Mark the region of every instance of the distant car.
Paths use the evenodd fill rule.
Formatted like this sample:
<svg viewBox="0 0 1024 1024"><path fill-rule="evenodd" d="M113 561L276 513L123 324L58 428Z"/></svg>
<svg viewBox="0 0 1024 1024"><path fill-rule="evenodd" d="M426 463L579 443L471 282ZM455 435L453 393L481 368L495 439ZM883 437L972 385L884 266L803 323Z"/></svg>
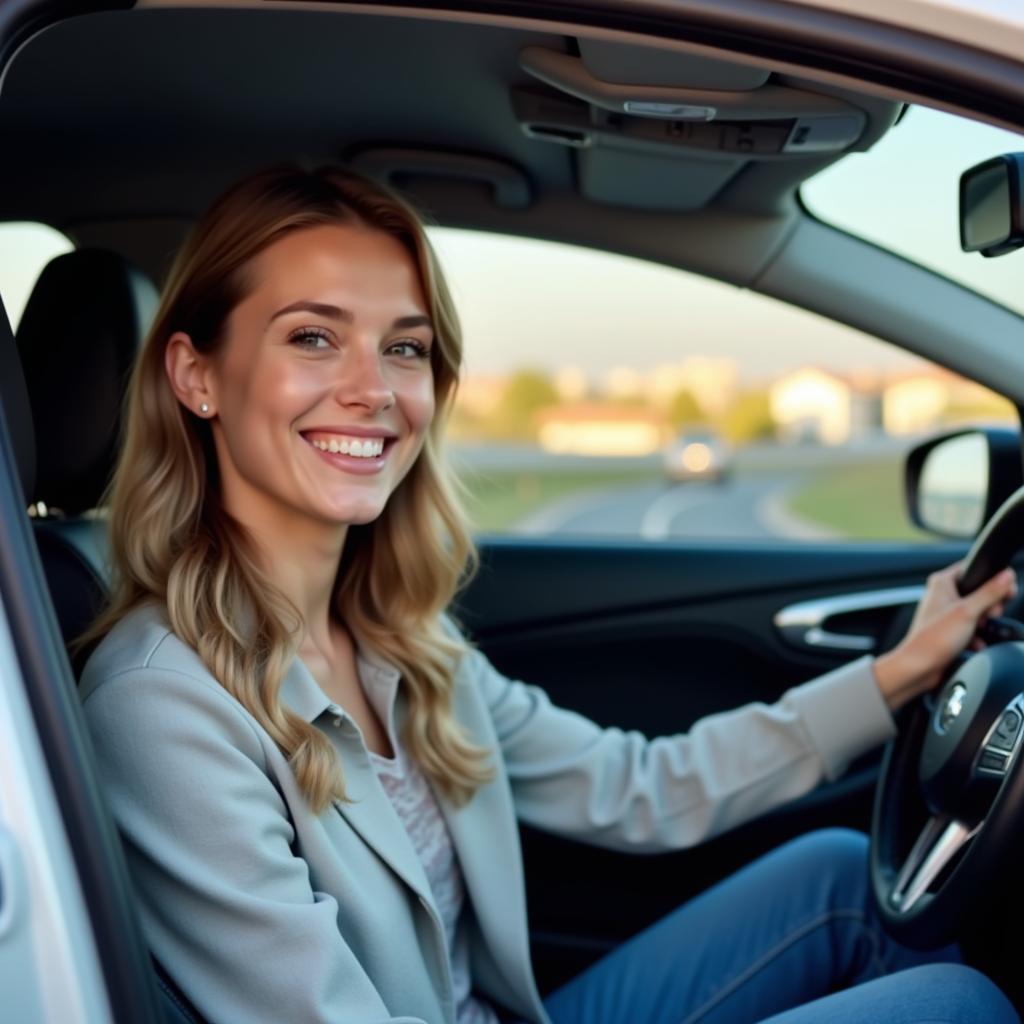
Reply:
<svg viewBox="0 0 1024 1024"><path fill-rule="evenodd" d="M667 479L675 483L690 481L709 481L721 483L728 479L732 471L732 453L730 447L715 433L708 431L697 431L680 434L664 451L664 468Z"/></svg>

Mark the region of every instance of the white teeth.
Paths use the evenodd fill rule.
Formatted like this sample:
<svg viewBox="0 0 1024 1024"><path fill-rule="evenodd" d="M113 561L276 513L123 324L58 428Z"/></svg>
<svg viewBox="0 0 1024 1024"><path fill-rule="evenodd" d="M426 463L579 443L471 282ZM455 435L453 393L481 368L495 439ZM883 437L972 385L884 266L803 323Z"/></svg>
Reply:
<svg viewBox="0 0 1024 1024"><path fill-rule="evenodd" d="M313 440L312 444L321 450L333 453L347 454L355 457L370 458L380 456L383 451L385 441L381 438L375 438L362 440L352 439L343 439L331 438L330 441L318 440Z"/></svg>

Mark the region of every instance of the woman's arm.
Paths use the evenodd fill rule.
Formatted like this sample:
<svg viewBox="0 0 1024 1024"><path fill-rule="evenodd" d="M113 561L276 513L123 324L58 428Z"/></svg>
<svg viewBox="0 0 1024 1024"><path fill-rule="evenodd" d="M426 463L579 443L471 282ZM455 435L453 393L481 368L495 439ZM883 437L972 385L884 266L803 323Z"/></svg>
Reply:
<svg viewBox="0 0 1024 1024"><path fill-rule="evenodd" d="M147 940L154 954L207 1020L223 1024L281 1024L285 1022L395 1022L340 931L336 899L313 890L306 862L292 852L294 833L283 798L264 769L265 753L254 728L227 696L189 675L161 668L138 668L102 681L83 704L106 794L123 837ZM423 1024L416 1018L402 1017L401 1024Z"/></svg>
<svg viewBox="0 0 1024 1024"><path fill-rule="evenodd" d="M1013 595L1013 574L1000 576L966 599L956 595L955 567L933 576L907 639L886 659L864 658L788 691L775 705L753 704L699 720L687 733L647 740L641 733L601 728L580 715L554 707L542 690L503 677L478 651L467 655L464 672L487 701L520 819L540 828L614 848L654 851L693 845L806 793L823 780L839 777L849 762L894 735L891 709L937 682L947 662L970 642L979 619Z"/></svg>
<svg viewBox="0 0 1024 1024"><path fill-rule="evenodd" d="M893 735L892 719L872 675L869 657L789 691L774 705L756 703L700 719L687 733L648 739L639 732L600 727L577 713L554 706L542 689L503 677L479 652L471 653L464 666L468 681L479 689L487 701L519 819L544 830L612 848L651 852L694 845L808 792L824 778L837 778L850 760Z"/></svg>

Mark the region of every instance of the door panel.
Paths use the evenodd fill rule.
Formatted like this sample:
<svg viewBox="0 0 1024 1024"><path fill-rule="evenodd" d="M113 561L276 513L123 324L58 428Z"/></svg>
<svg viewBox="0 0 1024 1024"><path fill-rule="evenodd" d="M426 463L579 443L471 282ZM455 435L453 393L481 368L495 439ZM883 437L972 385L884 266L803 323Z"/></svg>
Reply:
<svg viewBox="0 0 1024 1024"><path fill-rule="evenodd" d="M481 648L504 674L543 686L557 704L575 709L601 724L639 730L650 736L686 729L701 716L752 701L774 702L788 688L859 655L786 642L773 620L777 612L798 602L920 585L928 573L963 556L963 546L835 545L621 545L494 539L481 544L481 570L458 604L458 616ZM688 851L640 858L601 850L523 828L536 967L543 989L554 987L605 951L763 851L796 834L831 824L867 829L877 754L853 765L845 777L768 816ZM847 618L840 616L834 628L876 637L880 650L892 645L907 628L912 605L883 603Z"/></svg>

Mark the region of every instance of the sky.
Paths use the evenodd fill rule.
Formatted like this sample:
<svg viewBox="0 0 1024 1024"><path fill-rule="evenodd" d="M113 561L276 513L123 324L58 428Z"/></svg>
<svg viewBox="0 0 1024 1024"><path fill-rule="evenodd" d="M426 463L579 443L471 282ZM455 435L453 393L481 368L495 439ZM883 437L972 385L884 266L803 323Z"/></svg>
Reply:
<svg viewBox="0 0 1024 1024"><path fill-rule="evenodd" d="M544 242L435 228L432 233L463 321L469 373L500 374L527 367L551 371L567 365L579 366L594 378L617 366L645 371L695 355L735 357L746 379L759 379L809 362L840 371L895 368L912 363L900 350L820 317L744 290L631 258ZM915 108L868 153L852 155L805 184L802 195L809 208L823 219L914 258L1024 312L1024 251L993 260L959 252L956 213L958 178L963 170L998 153L1024 149L1022 137L925 108ZM0 225L0 293L15 323L37 273L49 258L68 247L67 241L47 228Z"/></svg>

